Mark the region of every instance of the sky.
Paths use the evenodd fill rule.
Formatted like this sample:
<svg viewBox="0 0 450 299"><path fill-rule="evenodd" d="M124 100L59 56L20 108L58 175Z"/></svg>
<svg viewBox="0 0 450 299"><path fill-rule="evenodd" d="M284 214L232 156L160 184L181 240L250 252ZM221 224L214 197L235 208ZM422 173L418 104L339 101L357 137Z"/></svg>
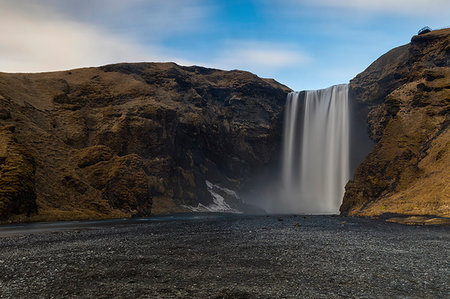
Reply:
<svg viewBox="0 0 450 299"><path fill-rule="evenodd" d="M241 0L39 0L0 0L0 72L32 72L53 71L123 62L175 62L182 65L197 65L228 70L237 69L246 70L265 78L273 78L295 90L318 89L347 82L361 72L380 56L395 47L408 43L413 35L425 25L435 29L450 27L450 0Z"/></svg>

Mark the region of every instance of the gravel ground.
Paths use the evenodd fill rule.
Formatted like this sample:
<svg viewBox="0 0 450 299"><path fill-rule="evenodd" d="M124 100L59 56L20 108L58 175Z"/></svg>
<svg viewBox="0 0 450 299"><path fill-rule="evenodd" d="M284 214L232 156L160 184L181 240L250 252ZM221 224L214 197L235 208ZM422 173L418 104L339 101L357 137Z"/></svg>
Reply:
<svg viewBox="0 0 450 299"><path fill-rule="evenodd" d="M65 226L36 224L19 228L7 226L0 227L0 298L54 298L71 297L163 298L329 298L344 297L369 298L450 298L450 227L407 226L363 219L326 216L232 216L216 215L195 219L175 218L168 222L166 217L156 221L130 221L69 223Z"/></svg>

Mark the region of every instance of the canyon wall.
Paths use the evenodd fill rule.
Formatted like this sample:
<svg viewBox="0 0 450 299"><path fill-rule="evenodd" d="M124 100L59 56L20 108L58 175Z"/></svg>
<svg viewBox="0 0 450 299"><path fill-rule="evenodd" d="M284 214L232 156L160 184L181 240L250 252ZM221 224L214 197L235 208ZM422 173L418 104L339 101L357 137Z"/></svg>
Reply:
<svg viewBox="0 0 450 299"><path fill-rule="evenodd" d="M363 72L350 81L350 95L360 109L360 114L366 115L369 135L376 145L363 162L358 166L353 180L347 184L343 203L340 210L343 215L372 216L399 221L406 216L410 216L405 221L448 221L450 214L450 66L450 28L412 37L411 43L394 49L379 58Z"/></svg>
<svg viewBox="0 0 450 299"><path fill-rule="evenodd" d="M213 199L205 184L207 180L222 187L237 190L245 186L247 180L278 158L283 108L288 88L270 79L263 79L245 71L224 71L199 67L182 67L172 63L142 63L138 64L121 64L59 72L32 74L0 74L0 136L1 140L0 217L9 221L103 218L139 216L172 212L187 211L183 206L211 205ZM233 204L242 210L248 208L238 200Z"/></svg>
<svg viewBox="0 0 450 299"><path fill-rule="evenodd" d="M289 88L270 79L263 79L245 71L224 71L199 67L182 67L172 63L140 63L136 64L119 64L49 73L23 74L0 73L0 221L27 221L126 217L187 211L186 207L209 206L214 200L208 184L224 197L231 190L245 190L255 177L274 177L268 166L279 163L284 105ZM366 121L368 134L375 145L357 169L352 180L347 184L341 211L342 215L366 216L407 222L448 221L450 214L450 65L450 28L413 37L410 44L389 51L350 82L350 97L358 117ZM231 208L252 211L250 207L235 197Z"/></svg>

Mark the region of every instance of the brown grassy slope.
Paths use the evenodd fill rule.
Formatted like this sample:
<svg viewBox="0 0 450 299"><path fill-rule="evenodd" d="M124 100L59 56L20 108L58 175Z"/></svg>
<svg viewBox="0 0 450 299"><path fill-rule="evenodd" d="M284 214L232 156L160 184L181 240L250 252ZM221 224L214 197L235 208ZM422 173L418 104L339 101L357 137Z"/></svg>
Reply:
<svg viewBox="0 0 450 299"><path fill-rule="evenodd" d="M450 115L450 29L443 29L419 36L414 36L410 44L395 49L384 55L350 82L353 99L368 107L368 125L370 136L377 143L365 160L357 169L353 180L347 184L341 212L347 215L373 216L401 219L395 214L415 216L415 222L438 217L450 217L450 137L449 133Z"/></svg>
<svg viewBox="0 0 450 299"><path fill-rule="evenodd" d="M36 199L34 179L35 167L35 161L25 147L18 143L13 134L15 128L11 125L6 127L0 127L0 214L0 218L4 218L10 215L16 215L20 214L29 215L36 211Z"/></svg>
<svg viewBox="0 0 450 299"><path fill-rule="evenodd" d="M288 89L272 80L262 79L248 72L236 71L229 72L198 67L181 67L172 63L144 63L140 64L121 64L59 72L32 74L0 74L0 109L10 116L0 119L0 125L15 125L15 139L23 145L36 161L35 184L37 211L29 220L48 220L117 217L179 211L182 204L210 203L211 199L205 184L206 179L237 190L245 183L245 178L260 170L276 156L278 136L274 133L281 120L281 111Z"/></svg>

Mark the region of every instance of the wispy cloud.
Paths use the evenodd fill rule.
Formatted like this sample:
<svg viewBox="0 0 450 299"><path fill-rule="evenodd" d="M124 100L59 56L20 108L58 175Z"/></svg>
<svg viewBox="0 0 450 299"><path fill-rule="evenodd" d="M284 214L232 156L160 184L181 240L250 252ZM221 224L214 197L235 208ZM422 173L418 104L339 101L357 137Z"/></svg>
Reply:
<svg viewBox="0 0 450 299"><path fill-rule="evenodd" d="M213 59L212 63L220 68L229 69L241 69L248 70L259 73L269 72L279 70L283 68L308 64L311 60L310 56L297 47L290 44L280 43L273 43L261 41L228 41L222 48L223 50L219 52L217 57Z"/></svg>
<svg viewBox="0 0 450 299"><path fill-rule="evenodd" d="M196 30L203 27L206 21L210 10L212 6L207 4L205 0L88 0L67 1L55 0L42 0L38 1L30 0L0 0L0 4L6 8L6 14L9 8L33 13L35 15L41 15L46 16L50 13L56 13L65 19L85 24L88 23L101 28L106 32L110 31L116 33L124 32L147 39L153 39L167 36L168 34L183 33Z"/></svg>
<svg viewBox="0 0 450 299"><path fill-rule="evenodd" d="M201 65L215 68L248 70L265 77L272 77L296 89L320 87L349 79L386 51L401 44L407 43L415 31L426 24L436 29L447 25L450 0L377 0L373 1L351 0L236 0L222 1L200 0L30 0L0 0L0 71L15 72L48 71L121 62L154 61L172 61L184 65Z"/></svg>
<svg viewBox="0 0 450 299"><path fill-rule="evenodd" d="M171 1L145 1L141 0L123 1L109 1L103 0L91 1L63 1L43 0L43 4L25 0L10 1L0 0L0 27L2 31L0 41L0 71L7 72L30 72L60 70L79 67L92 66L125 61L173 61L185 64L189 62L169 54L169 50L156 41L158 38L186 30L191 30L194 25L193 19L197 18L200 12L195 4L199 1L186 1L184 6L181 0ZM129 36L129 28L123 32L119 30L121 22L108 21L108 18L114 19L114 15L124 18L122 25L144 27L145 30L138 34L136 29L130 31L134 33ZM109 15L94 21L93 17L85 14L94 6L104 5L103 14ZM146 6L147 19L139 20L140 11L135 7ZM90 21L83 21L83 18L93 19ZM136 21L132 22L133 13ZM54 2L55 6L49 6Z"/></svg>
<svg viewBox="0 0 450 299"><path fill-rule="evenodd" d="M0 28L2 28L2 36L0 40L0 71L13 72L24 72L58 70L76 67L95 65L123 60L145 58L144 51L137 46L125 40L105 34L90 26L71 21L64 20L55 16L48 18L43 18L39 14L35 15L18 10L9 9L7 14L0 16Z"/></svg>

